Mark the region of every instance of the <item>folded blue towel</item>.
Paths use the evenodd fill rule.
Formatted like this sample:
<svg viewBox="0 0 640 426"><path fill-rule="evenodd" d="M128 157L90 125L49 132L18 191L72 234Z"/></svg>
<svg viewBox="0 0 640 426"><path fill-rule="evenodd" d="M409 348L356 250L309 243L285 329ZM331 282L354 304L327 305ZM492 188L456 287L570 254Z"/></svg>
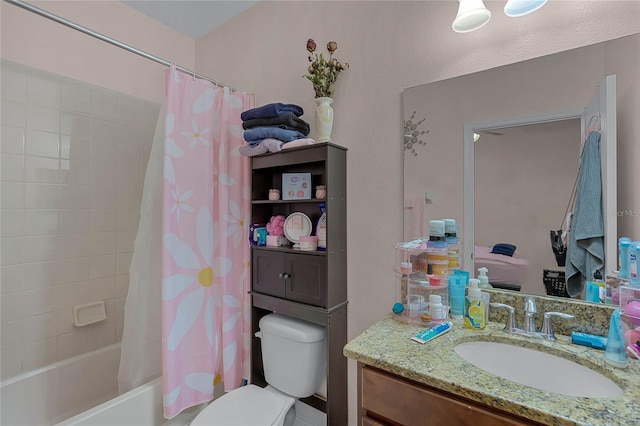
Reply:
<svg viewBox="0 0 640 426"><path fill-rule="evenodd" d="M289 142L297 139L301 139L306 137L304 134L296 130L289 130L276 127L255 127L255 128L244 130L244 139L248 142L256 141L268 138L272 138L280 140L284 142Z"/></svg>
<svg viewBox="0 0 640 426"><path fill-rule="evenodd" d="M298 117L303 115L303 110L301 107L294 104L272 103L245 111L241 113L241 119L244 121L252 119L276 117L286 113L292 113Z"/></svg>
<svg viewBox="0 0 640 426"><path fill-rule="evenodd" d="M516 246L511 244L505 243L498 243L493 246L491 253L498 254L500 254L512 257L516 249Z"/></svg>

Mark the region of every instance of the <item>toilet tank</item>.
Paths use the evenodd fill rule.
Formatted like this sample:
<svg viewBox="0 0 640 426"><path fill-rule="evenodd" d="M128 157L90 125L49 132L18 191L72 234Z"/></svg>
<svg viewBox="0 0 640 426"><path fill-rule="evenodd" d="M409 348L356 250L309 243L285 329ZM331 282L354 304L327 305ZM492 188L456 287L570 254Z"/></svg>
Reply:
<svg viewBox="0 0 640 426"><path fill-rule="evenodd" d="M265 378L270 385L287 394L297 398L307 397L314 394L320 387L325 377L326 363L326 327L275 313L264 316L260 321L262 355Z"/></svg>

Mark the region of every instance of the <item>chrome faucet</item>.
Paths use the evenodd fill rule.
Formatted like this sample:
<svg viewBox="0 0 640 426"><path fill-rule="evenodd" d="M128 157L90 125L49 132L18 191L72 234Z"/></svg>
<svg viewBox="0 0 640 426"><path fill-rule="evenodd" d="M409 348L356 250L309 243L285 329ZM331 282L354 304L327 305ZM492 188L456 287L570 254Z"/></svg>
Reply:
<svg viewBox="0 0 640 426"><path fill-rule="evenodd" d="M524 324L523 331L527 333L536 333L535 321L535 317L534 316L537 312L537 308L535 300L532 296L527 296L524 300Z"/></svg>

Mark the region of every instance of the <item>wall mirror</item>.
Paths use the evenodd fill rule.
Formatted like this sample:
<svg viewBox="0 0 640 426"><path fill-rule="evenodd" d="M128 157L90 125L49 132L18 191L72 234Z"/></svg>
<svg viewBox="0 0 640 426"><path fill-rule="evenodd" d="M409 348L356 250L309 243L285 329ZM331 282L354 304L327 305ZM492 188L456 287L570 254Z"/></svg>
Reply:
<svg viewBox="0 0 640 426"><path fill-rule="evenodd" d="M503 281L514 281L513 289L532 294L547 295L543 280L543 270L565 271L557 262L551 247L549 231L561 228L570 201L580 162L581 148L588 125L582 116L593 115L592 110L606 104L606 76L611 75L620 89L613 99L624 99L624 88L636 83L640 75L640 64L625 59L625 53L640 46L640 34L630 36L467 75L408 88L403 93L404 137L404 239L408 240L428 234L426 225L430 219L456 218L464 246L463 254L464 268L477 276L475 261L496 243L510 243L516 246L512 264L495 264L493 275ZM617 269L616 240L616 132L615 127L608 132L601 164L606 205L603 215L605 226L606 270ZM619 101L617 109L618 136L628 120L640 113L633 103ZM609 114L616 118L615 103ZM515 265L519 259L526 267ZM488 266L491 279L492 267Z"/></svg>

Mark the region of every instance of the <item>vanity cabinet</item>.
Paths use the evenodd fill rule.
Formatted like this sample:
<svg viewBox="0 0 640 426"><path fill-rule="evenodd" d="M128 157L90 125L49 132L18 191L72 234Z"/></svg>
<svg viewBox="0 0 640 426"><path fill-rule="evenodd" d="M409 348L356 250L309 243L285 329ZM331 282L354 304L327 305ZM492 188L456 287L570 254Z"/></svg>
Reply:
<svg viewBox="0 0 640 426"><path fill-rule="evenodd" d="M412 425L431 424L435 425L508 426L539 425L540 424L496 409L401 377L387 372L358 363L358 401L360 425L365 426L394 425Z"/></svg>
<svg viewBox="0 0 640 426"><path fill-rule="evenodd" d="M331 143L323 143L257 156L251 158L251 224L267 224L272 216L281 215L286 217L295 212L302 212L311 219L314 236L317 222L321 215L320 204L325 203L327 251L305 251L292 247L252 246L251 267L252 330L254 334L259 330L259 320L265 315L276 312L322 325L327 330L327 382L323 394L302 399L304 402L326 413L328 425L348 425L347 399L347 360L342 351L347 341L346 160L346 149ZM326 185L326 199L268 200L269 189L278 189L283 193L282 178L283 173L311 173L311 196L315 196L315 186ZM266 385L262 363L260 339L253 336L252 341L252 382L262 386Z"/></svg>

